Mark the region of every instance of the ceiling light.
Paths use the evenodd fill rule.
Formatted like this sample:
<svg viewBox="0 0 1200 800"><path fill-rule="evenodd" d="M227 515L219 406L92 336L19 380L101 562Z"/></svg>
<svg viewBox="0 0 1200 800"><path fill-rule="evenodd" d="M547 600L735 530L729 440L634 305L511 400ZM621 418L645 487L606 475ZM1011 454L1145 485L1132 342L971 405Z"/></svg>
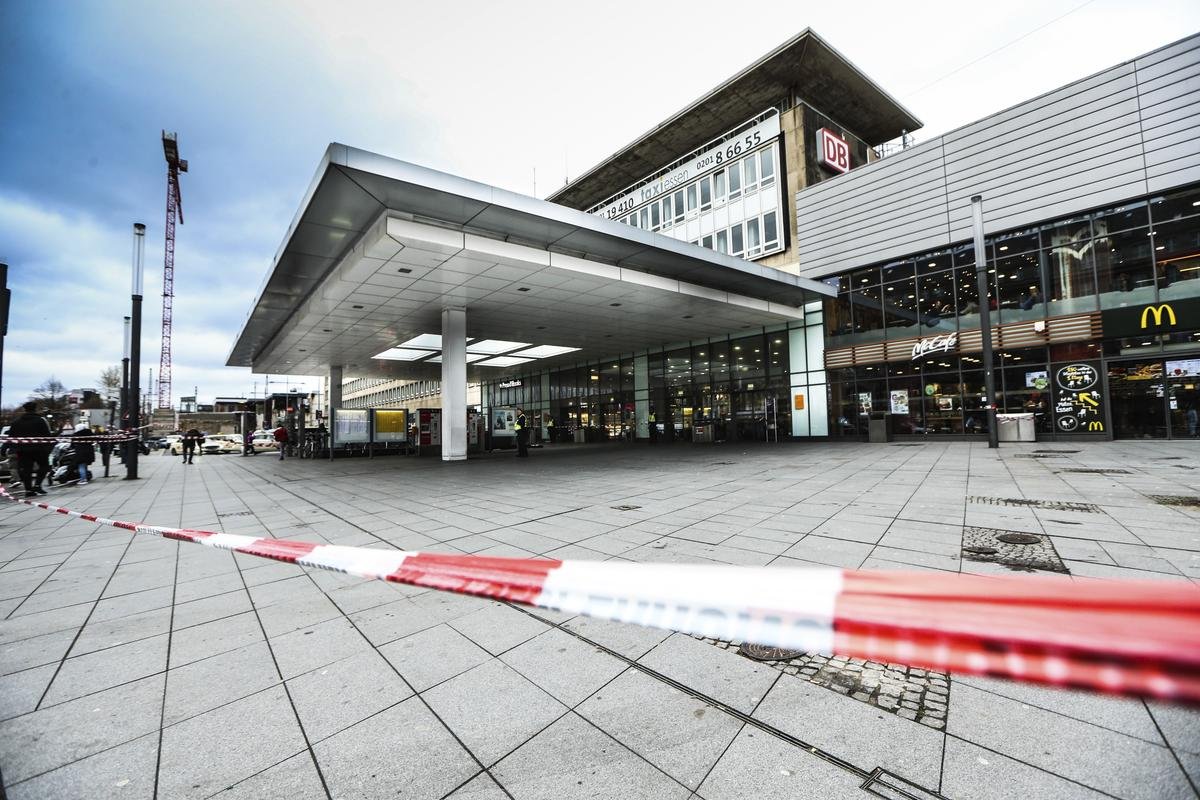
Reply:
<svg viewBox="0 0 1200 800"><path fill-rule="evenodd" d="M466 348L468 352L477 353L481 353L487 355L494 355L522 348L530 347L532 344L525 342L518 342L488 339L468 344Z"/></svg>
<svg viewBox="0 0 1200 800"><path fill-rule="evenodd" d="M938 262L934 261L930 261L927 266L932 267L936 266Z"/></svg>
<svg viewBox="0 0 1200 800"><path fill-rule="evenodd" d="M485 355L478 355L466 354L465 359L466 363L470 364L488 357ZM443 354L440 353L426 360L422 363L442 363L443 359Z"/></svg>
<svg viewBox="0 0 1200 800"><path fill-rule="evenodd" d="M415 361L429 356L431 352L427 350L422 350L399 348L392 348L372 357L376 359L407 361Z"/></svg>
<svg viewBox="0 0 1200 800"><path fill-rule="evenodd" d="M421 334L405 342L401 343L398 347L405 348L419 348L435 350L442 348L442 337L438 334Z"/></svg>
<svg viewBox="0 0 1200 800"><path fill-rule="evenodd" d="M541 345L513 353L514 356L535 359L547 358L578 350L581 348L563 346Z"/></svg>
<svg viewBox="0 0 1200 800"><path fill-rule="evenodd" d="M533 360L528 358L519 358L511 356L501 356L478 362L480 366L501 367L509 367L527 363Z"/></svg>
<svg viewBox="0 0 1200 800"><path fill-rule="evenodd" d="M1000 251L1006 251L1009 249L1007 245L1004 245L999 248Z"/></svg>

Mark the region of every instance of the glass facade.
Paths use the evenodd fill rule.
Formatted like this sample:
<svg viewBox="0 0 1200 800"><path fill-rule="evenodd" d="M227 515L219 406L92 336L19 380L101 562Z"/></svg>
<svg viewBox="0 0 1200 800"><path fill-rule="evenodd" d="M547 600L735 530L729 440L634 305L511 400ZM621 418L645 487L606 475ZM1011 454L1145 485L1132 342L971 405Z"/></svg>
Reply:
<svg viewBox="0 0 1200 800"><path fill-rule="evenodd" d="M825 303L826 350L978 331L980 302L987 302L1003 342L1005 326L1097 312L1106 320L1114 310L1173 304L1185 318L1185 303L1200 297L1200 186L1194 186L994 236L986 239L988 266L985 298L979 296L973 245L967 244L872 266L826 280L839 294ZM1033 412L1040 435L1055 433L1048 379L1058 363L1090 358L1104 361L1111 430L1118 436L1187 436L1189 412L1200 405L1200 383L1189 355L1200 352L1200 320L1178 323L1170 333L1130 335L1115 328L1099 339L1014 349L996 346L996 405L1001 412ZM898 434L985 434L983 375L979 354L952 348L918 359L879 347L877 363L864 363L856 356L854 365L833 371L829 376L831 435L865 436L869 411L893 413Z"/></svg>

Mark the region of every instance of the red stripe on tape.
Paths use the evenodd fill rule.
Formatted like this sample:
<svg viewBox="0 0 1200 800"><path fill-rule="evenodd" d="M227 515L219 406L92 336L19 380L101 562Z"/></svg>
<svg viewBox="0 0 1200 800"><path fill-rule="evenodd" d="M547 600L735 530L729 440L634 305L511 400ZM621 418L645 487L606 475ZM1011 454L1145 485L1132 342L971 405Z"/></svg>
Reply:
<svg viewBox="0 0 1200 800"><path fill-rule="evenodd" d="M313 543L288 540L261 538L247 546L235 548L236 552L252 555L293 563L298 559L308 554L319 545Z"/></svg>
<svg viewBox="0 0 1200 800"><path fill-rule="evenodd" d="M561 565L562 561L425 553L417 553L406 558L398 569L385 578L390 581L406 583L461 593L493 597L531 605L541 592L548 573Z"/></svg>

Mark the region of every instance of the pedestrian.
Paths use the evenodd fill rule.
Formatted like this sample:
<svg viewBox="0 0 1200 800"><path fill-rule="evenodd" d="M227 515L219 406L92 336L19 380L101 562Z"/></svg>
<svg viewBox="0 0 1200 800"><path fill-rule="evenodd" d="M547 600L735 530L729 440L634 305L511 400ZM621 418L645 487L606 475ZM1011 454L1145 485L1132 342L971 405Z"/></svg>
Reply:
<svg viewBox="0 0 1200 800"><path fill-rule="evenodd" d="M197 429L193 428L186 431L182 440L182 456L184 464L192 464L196 449L204 442L204 435Z"/></svg>
<svg viewBox="0 0 1200 800"><path fill-rule="evenodd" d="M288 430L282 423L274 430L274 438L279 449L279 460L284 460L289 439Z"/></svg>
<svg viewBox="0 0 1200 800"><path fill-rule="evenodd" d="M1188 432L1188 436L1194 438L1197 436L1198 422L1199 422L1197 408L1195 402L1188 407L1186 414L1186 421Z"/></svg>
<svg viewBox="0 0 1200 800"><path fill-rule="evenodd" d="M513 426L516 433L518 453L516 457L528 457L527 447L529 439L528 428L526 418L522 409L518 408L516 411L516 418Z"/></svg>
<svg viewBox="0 0 1200 800"><path fill-rule="evenodd" d="M553 416L547 415L546 425L547 437L547 444L554 442L555 426L555 422Z"/></svg>
<svg viewBox="0 0 1200 800"><path fill-rule="evenodd" d="M77 425L72 436L72 449L74 453L74 463L78 471L78 486L88 485L89 466L95 461L95 448L92 440L94 435L88 425L82 423Z"/></svg>
<svg viewBox="0 0 1200 800"><path fill-rule="evenodd" d="M101 457L101 462L104 468L104 478L109 477L111 457L114 448L111 441L106 438L100 444L99 448ZM98 427L97 432L101 435L107 437L107 430L103 427Z"/></svg>
<svg viewBox="0 0 1200 800"><path fill-rule="evenodd" d="M49 468L49 458L51 429L47 421L36 413L36 402L29 401L22 406L24 413L11 424L9 431L9 437L47 437L45 442L27 443L17 443L16 448L19 474L27 495L40 494L47 494L42 485Z"/></svg>
<svg viewBox="0 0 1200 800"><path fill-rule="evenodd" d="M243 440L244 442L244 447L243 456L252 455L256 455L253 445L253 431L248 428L247 429L244 434Z"/></svg>

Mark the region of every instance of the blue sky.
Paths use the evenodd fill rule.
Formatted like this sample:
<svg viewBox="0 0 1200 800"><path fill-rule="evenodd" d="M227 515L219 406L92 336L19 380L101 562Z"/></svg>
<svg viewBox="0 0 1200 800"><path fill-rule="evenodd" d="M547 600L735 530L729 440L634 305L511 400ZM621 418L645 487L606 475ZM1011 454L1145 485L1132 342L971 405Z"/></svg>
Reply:
<svg viewBox="0 0 1200 800"><path fill-rule="evenodd" d="M860 10L826 4L760 3L748 10L726 3L648 4L612 2L597 7L557 3L445 4L276 2L134 3L5 1L0 11L0 259L9 263L13 305L4 356L3 404L16 404L52 373L70 388L97 385L100 370L122 358L122 317L128 313L131 224L147 224L143 366L158 369L165 175L160 129L176 130L191 171L182 178L185 221L177 236L173 394L240 395L262 390L262 377L222 366L327 143L335 140L523 192L544 196L803 28L811 26L927 123L917 138L927 138L1199 30L1200 4L1167 0L1146 3L1015 0L1006 4L865 3Z"/></svg>

